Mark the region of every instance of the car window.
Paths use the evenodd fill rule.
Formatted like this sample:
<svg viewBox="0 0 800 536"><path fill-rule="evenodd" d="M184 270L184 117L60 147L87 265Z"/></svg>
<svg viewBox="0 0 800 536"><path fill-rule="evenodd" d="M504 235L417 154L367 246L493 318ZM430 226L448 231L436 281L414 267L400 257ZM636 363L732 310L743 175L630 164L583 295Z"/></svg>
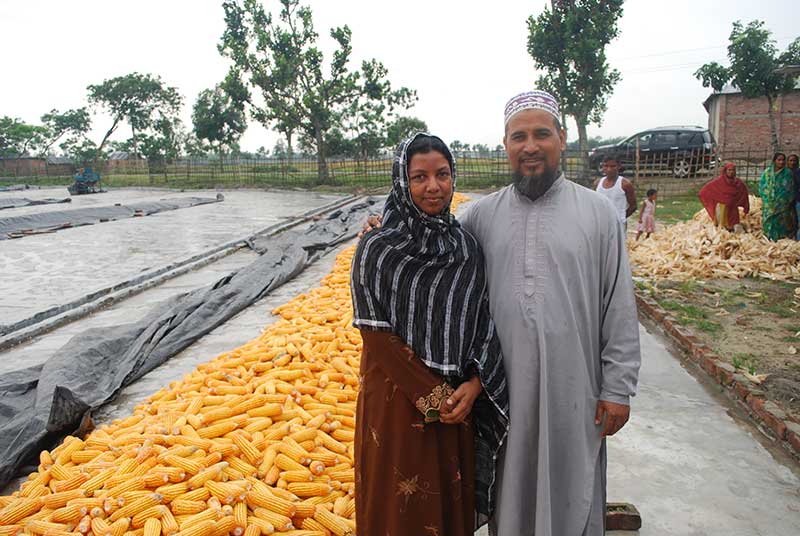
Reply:
<svg viewBox="0 0 800 536"><path fill-rule="evenodd" d="M651 142L652 145L662 147L666 147L675 146L677 142L677 132L657 132Z"/></svg>
<svg viewBox="0 0 800 536"><path fill-rule="evenodd" d="M679 132L677 138L677 145L682 148L690 146L700 145L702 141L699 137L699 133L689 132Z"/></svg>

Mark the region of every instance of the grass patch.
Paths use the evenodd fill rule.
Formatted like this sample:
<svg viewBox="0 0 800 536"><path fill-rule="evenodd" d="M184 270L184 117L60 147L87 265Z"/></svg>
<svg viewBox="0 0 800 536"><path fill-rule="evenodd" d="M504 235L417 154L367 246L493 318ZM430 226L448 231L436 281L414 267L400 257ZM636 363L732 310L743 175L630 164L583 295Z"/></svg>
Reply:
<svg viewBox="0 0 800 536"><path fill-rule="evenodd" d="M677 195L671 195L658 200L656 210L656 220L667 225L689 220L693 217L695 213L702 209L703 207L697 195L698 189L685 194Z"/></svg>
<svg viewBox="0 0 800 536"><path fill-rule="evenodd" d="M756 374L758 359L753 353L737 353L732 356L732 365L739 370L745 370L752 375Z"/></svg>
<svg viewBox="0 0 800 536"><path fill-rule="evenodd" d="M669 300L665 300L658 303L668 311L676 313L678 321L682 324L695 327L700 330L709 333L717 333L723 328L719 323L709 320L709 313L701 307L683 304Z"/></svg>

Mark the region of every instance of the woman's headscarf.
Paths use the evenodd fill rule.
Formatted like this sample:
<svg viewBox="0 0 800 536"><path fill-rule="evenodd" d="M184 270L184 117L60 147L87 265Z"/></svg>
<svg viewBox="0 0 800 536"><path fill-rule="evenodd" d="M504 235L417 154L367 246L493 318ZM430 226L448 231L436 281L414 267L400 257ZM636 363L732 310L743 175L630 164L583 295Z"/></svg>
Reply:
<svg viewBox="0 0 800 536"><path fill-rule="evenodd" d="M475 373L479 376L488 400L481 396L473 407L477 462L476 489L479 512L489 514L494 477L494 459L505 437L508 420L508 395L500 345L490 314L482 250L473 236L465 232L449 211L450 201L440 215L427 215L414 204L409 187L407 149L414 140L427 134L418 133L403 142L396 152L392 173L392 189L385 203L382 227L369 233L361 239L353 259L351 281L354 315L353 325L359 329L389 331L398 335L431 370L456 386ZM451 167L455 192L455 162L450 150L442 143Z"/></svg>
<svg viewBox="0 0 800 536"><path fill-rule="evenodd" d="M723 222L727 228L732 228L740 222L738 206L743 208L746 215L749 211L749 204L748 189L744 182L735 176L735 164L729 162L724 165L719 176L708 183L699 191L698 196L712 220L715 219L716 204L721 204L727 206L727 222ZM727 169L734 169L734 178L728 178L726 174Z"/></svg>

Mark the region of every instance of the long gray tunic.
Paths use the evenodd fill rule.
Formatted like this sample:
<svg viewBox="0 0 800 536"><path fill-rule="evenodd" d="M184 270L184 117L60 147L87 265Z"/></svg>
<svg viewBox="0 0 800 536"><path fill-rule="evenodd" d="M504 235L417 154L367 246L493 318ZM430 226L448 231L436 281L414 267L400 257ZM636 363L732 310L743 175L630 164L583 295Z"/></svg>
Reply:
<svg viewBox="0 0 800 536"><path fill-rule="evenodd" d="M632 281L621 228L609 200L593 192L560 177L543 197L531 202L510 186L474 203L460 221L479 241L485 254L491 311L501 340L510 396L510 432L499 460L498 501L493 532L500 536L571 536L603 534L605 507L605 446L600 427L594 424L597 402L601 399L626 405L635 393L640 359L637 318Z"/></svg>

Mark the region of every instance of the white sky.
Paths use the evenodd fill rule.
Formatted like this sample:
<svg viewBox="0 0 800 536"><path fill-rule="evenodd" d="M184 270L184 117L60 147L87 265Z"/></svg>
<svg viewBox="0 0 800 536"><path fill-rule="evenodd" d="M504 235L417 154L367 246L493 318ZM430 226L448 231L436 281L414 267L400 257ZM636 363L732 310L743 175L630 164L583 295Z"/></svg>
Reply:
<svg viewBox="0 0 800 536"><path fill-rule="evenodd" d="M135 71L160 75L167 84L177 87L185 99L183 121L191 127L191 107L199 92L223 80L229 64L216 50L224 25L221 0L0 0L0 113L37 124L41 115L53 108L63 110L86 105L86 86ZM304 0L312 8L316 30L323 38L323 49L331 50L327 31L334 26L348 24L353 32L353 66L372 56L385 63L394 87L404 85L416 90L420 101L407 113L425 120L431 131L450 141L498 145L502 136L502 109L509 96L533 86L537 76L527 49L527 16L538 14L549 1L410 0L390 3L377 0ZM790 0L627 0L618 37L608 48L609 63L622 72L601 127L590 126L589 136L617 137L660 125L688 124L707 125L707 115L701 103L709 94L691 74L703 63L714 60L725 63L728 38L733 20L765 20L781 51L798 35L796 3ZM242 149L254 151L262 145L271 150L278 136L253 122L241 141ZM99 114L95 116L93 137L99 142L109 119ZM277 13L278 0L262 0L265 6ZM121 128L111 139L123 140L130 134ZM578 133L571 127L568 138L575 139Z"/></svg>

